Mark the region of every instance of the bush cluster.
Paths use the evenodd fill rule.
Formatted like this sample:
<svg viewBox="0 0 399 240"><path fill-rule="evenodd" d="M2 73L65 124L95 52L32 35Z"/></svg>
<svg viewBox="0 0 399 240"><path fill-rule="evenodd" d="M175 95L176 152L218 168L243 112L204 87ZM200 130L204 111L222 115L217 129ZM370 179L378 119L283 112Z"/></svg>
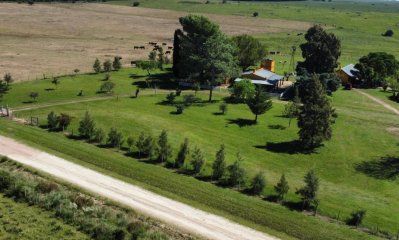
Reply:
<svg viewBox="0 0 399 240"><path fill-rule="evenodd" d="M62 186L45 179L41 179L20 169L14 171L7 166L8 159L2 158L0 170L0 190L5 196L10 197L17 201L25 202L30 205L34 205L55 213L55 216L63 220L65 223L76 226L81 231L87 234L93 239L110 240L139 239L168 239L165 235L161 233L151 231L148 225L142 222L130 220L134 217L119 209L98 203L96 205L95 202L91 197L66 189Z"/></svg>

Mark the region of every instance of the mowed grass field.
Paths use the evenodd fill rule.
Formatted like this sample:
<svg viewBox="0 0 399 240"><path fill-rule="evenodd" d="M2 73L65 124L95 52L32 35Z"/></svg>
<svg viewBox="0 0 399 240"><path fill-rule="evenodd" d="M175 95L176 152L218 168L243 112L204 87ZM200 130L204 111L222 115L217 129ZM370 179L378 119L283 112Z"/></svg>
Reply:
<svg viewBox="0 0 399 240"><path fill-rule="evenodd" d="M103 100L45 107L46 103L68 101L81 98L76 96L77 89L84 89L87 98L99 96L96 92L102 82L102 75L85 75L62 78L57 90L51 91L43 90L51 86L48 80L15 84L3 100L21 108L33 108L16 113L18 117L38 117L41 124L46 124L47 114L51 111L67 113L74 117L69 132L77 133L78 122L86 111L90 112L99 127L107 131L112 127L116 127L126 135L137 137L141 131L151 132L156 137L164 128L168 131L175 158L179 145L185 137L189 138L192 147L197 145L204 151L206 158L206 167L203 174L208 175L216 152L221 144L226 144L227 160L231 164L235 159L236 152L240 152L244 158L243 164L250 178L260 170L266 174L267 186L264 192L265 197L274 194L273 186L278 180L282 173L286 174L290 187L287 202L292 204L300 200L293 192L303 184L303 176L309 169L314 169L320 178L320 214L344 221L352 211L359 209L367 209L364 225L369 228L388 232L393 235L397 233L399 216L399 189L398 180L376 178L375 173L357 170L368 163L379 163L381 158L388 156L398 157L398 137L385 129L397 126L398 117L367 98L353 91L340 90L330 99L339 116L333 127L333 138L313 154L295 153L289 144L297 138L297 130L295 121L288 129L288 119L281 117L284 106L282 102L276 101L271 111L260 117L259 124L250 126L240 126L245 120L255 118L244 104L230 105L227 115L217 115L219 103L190 107L181 115L171 114L176 108L161 103L165 98L165 93L152 94L152 90L143 91L151 94L134 99L123 95L135 91L135 84L142 84L145 74L136 69L124 69L118 72L113 72L111 78L116 84L115 92L119 95ZM330 224L321 219L315 218L258 198L244 195L233 190L220 188L156 165L148 164L126 156L116 150L99 148L81 141L67 139L62 133L49 133L45 130L33 127L25 126L3 120L0 125L0 133L14 137L64 156L70 159L176 199L183 201L206 210L218 213L261 230L272 232L277 231L302 239L344 239L353 238L363 239L367 237L347 227L336 224ZM41 94L35 104L25 104L28 91L37 91ZM207 92L202 92L198 95L206 100ZM226 94L216 94L216 99L220 100ZM277 125L282 125L286 129L275 129Z"/></svg>
<svg viewBox="0 0 399 240"><path fill-rule="evenodd" d="M52 239L57 240L61 239L70 240L79 240L90 239L88 236L76 230L75 228L64 223L51 214L38 208L22 203L15 202L11 199L0 194L0 239L16 240L19 239L33 240L42 239Z"/></svg>
<svg viewBox="0 0 399 240"><path fill-rule="evenodd" d="M341 65L344 66L349 63L354 63L362 56L366 55L370 52L382 51L387 52L399 57L399 21L397 14L399 11L399 2L377 1L373 2L343 1L322 2L314 1L284 2L227 1L227 4L221 4L221 0L211 0L209 5L204 3L207 1L197 0L184 1L176 0L142 0L140 6L150 8L165 9L169 9L194 13L207 13L251 17L254 12L258 12L261 19L279 19L309 22L315 24L322 24L331 32L337 35L342 40L342 55L340 61ZM288 70L291 50L291 46L297 46L304 41L304 36L298 33L305 33L305 31L299 29L293 30L288 29L285 33L276 33L254 34L264 42L270 51L279 51L283 54L279 56L272 56L277 62L277 70L280 74ZM395 33L392 38L380 36L388 29L392 29ZM131 1L123 1L111 1L107 3L113 4L131 5ZM301 53L299 48L296 55L296 61L301 60ZM285 65L282 62L287 61Z"/></svg>

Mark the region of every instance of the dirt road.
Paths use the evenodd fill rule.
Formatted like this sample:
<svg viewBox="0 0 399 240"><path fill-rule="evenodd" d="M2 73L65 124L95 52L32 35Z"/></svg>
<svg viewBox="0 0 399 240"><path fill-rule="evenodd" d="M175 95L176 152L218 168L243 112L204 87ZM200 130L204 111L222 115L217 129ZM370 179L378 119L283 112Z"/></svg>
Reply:
<svg viewBox="0 0 399 240"><path fill-rule="evenodd" d="M189 206L153 193L136 186L128 184L110 177L52 155L48 154L6 137L0 136L0 154L26 165L37 169L71 183L92 192L103 196L131 207L137 211L161 220L165 222L179 227L190 232L210 239L237 240L271 240L276 238L232 222L226 219L194 208Z"/></svg>
<svg viewBox="0 0 399 240"><path fill-rule="evenodd" d="M358 89L352 89L355 91L367 97L377 103L381 105L385 108L391 111L397 115L399 115L399 110L395 108L381 100L373 96Z"/></svg>

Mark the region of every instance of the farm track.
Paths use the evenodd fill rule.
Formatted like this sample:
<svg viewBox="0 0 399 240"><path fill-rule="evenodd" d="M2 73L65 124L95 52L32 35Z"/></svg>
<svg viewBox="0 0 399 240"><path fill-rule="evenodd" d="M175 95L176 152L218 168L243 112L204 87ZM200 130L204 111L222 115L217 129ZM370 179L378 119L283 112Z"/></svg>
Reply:
<svg viewBox="0 0 399 240"><path fill-rule="evenodd" d="M358 89L352 89L355 91L365 96L371 100L379 104L385 108L389 110L399 116L399 110L395 108L381 100L365 92Z"/></svg>
<svg viewBox="0 0 399 240"><path fill-rule="evenodd" d="M277 238L271 236L232 222L226 219L194 208L187 205L164 197L138 187L99 173L50 154L38 150L6 137L0 136L0 154L8 157L20 163L39 170L92 192L103 196L130 207L138 211L198 235L209 239L238 240L272 240Z"/></svg>

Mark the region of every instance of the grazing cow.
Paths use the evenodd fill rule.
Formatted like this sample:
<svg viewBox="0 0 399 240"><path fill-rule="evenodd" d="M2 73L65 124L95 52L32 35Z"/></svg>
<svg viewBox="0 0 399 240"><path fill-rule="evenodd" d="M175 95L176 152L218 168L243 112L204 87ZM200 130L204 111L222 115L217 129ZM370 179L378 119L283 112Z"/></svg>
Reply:
<svg viewBox="0 0 399 240"><path fill-rule="evenodd" d="M145 46L140 46L140 49L145 49Z"/></svg>
<svg viewBox="0 0 399 240"><path fill-rule="evenodd" d="M171 51L166 51L165 54L171 54Z"/></svg>
<svg viewBox="0 0 399 240"><path fill-rule="evenodd" d="M303 35L303 33L298 33L297 36L299 36Z"/></svg>
<svg viewBox="0 0 399 240"><path fill-rule="evenodd" d="M171 50L174 48L170 46L169 47L168 45L168 49Z"/></svg>
<svg viewBox="0 0 399 240"><path fill-rule="evenodd" d="M166 46L168 44L166 43L162 43L163 46Z"/></svg>
<svg viewBox="0 0 399 240"><path fill-rule="evenodd" d="M134 49L139 49L141 47L137 46L134 46Z"/></svg>

